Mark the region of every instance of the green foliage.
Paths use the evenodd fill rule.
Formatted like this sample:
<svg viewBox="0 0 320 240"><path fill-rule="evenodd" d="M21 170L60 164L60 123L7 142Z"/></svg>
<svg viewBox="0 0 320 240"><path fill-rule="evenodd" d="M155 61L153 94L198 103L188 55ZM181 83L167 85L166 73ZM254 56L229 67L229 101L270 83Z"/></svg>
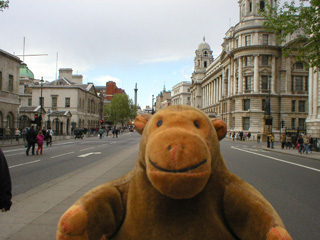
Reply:
<svg viewBox="0 0 320 240"><path fill-rule="evenodd" d="M2 1L0 0L0 11L4 11L2 10L9 7L9 0L5 1Z"/></svg>
<svg viewBox="0 0 320 240"><path fill-rule="evenodd" d="M105 106L104 109L104 115L107 120L116 123L120 123L123 125L122 126L126 124L129 119L134 119L136 116L136 108L133 104L132 101L127 94L117 94L113 96L113 97L110 104Z"/></svg>
<svg viewBox="0 0 320 240"><path fill-rule="evenodd" d="M296 41L289 46L287 54L293 51L298 51L298 60L305 61L312 67L320 67L320 0L299 0L300 4L298 5L292 0L290 3L286 2L280 7L279 1L275 7L271 7L270 5L266 5L267 11L261 11L260 14L267 19L264 24L267 29L275 33L279 44L280 43L284 42L287 37L294 33L297 37Z"/></svg>

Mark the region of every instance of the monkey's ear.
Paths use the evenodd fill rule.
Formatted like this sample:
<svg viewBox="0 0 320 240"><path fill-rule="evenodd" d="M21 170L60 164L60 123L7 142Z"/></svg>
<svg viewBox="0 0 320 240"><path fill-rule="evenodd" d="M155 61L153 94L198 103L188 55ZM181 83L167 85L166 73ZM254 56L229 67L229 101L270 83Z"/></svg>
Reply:
<svg viewBox="0 0 320 240"><path fill-rule="evenodd" d="M145 127L148 121L152 116L151 114L140 114L142 115L138 115L135 119L134 122L135 130L140 134L142 134Z"/></svg>
<svg viewBox="0 0 320 240"><path fill-rule="evenodd" d="M219 141L221 140L226 136L227 132L227 127L226 123L223 120L215 118L213 119L211 119L213 125L217 133L217 135L219 139Z"/></svg>

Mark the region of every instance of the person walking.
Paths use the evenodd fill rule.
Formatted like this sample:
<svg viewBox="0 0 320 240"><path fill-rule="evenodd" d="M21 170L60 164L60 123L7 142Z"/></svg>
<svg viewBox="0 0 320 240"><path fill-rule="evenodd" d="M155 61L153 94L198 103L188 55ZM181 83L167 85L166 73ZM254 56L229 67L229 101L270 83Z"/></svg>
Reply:
<svg viewBox="0 0 320 240"><path fill-rule="evenodd" d="M298 151L301 155L304 147L304 141L301 135L300 134L297 140L298 147Z"/></svg>
<svg viewBox="0 0 320 240"><path fill-rule="evenodd" d="M98 134L99 132L99 138L102 139L103 138L104 130L101 128L100 127Z"/></svg>
<svg viewBox="0 0 320 240"><path fill-rule="evenodd" d="M261 134L257 134L257 142L260 143L261 138Z"/></svg>
<svg viewBox="0 0 320 240"><path fill-rule="evenodd" d="M274 149L274 135L272 132L270 135L270 144L272 149Z"/></svg>
<svg viewBox="0 0 320 240"><path fill-rule="evenodd" d="M292 139L290 135L287 135L286 138L286 150L287 148L291 149L292 145Z"/></svg>
<svg viewBox="0 0 320 240"><path fill-rule="evenodd" d="M26 137L27 133L29 130L29 128L25 128L24 130L23 128L22 135L22 136L24 144L26 143Z"/></svg>
<svg viewBox="0 0 320 240"><path fill-rule="evenodd" d="M36 137L38 147L36 153L38 155L40 151L41 156L43 152L43 145L45 136L43 134L41 130L38 133L38 135Z"/></svg>
<svg viewBox="0 0 320 240"><path fill-rule="evenodd" d="M12 184L9 170L7 162L5 157L0 147L0 208L1 212L5 212L10 210L12 203L11 201L12 197Z"/></svg>
<svg viewBox="0 0 320 240"><path fill-rule="evenodd" d="M34 126L31 126L31 127L27 134L27 138L28 146L26 151L26 155L29 155L29 151L32 146L32 155L36 154L34 153L36 140L37 134L34 128Z"/></svg>
<svg viewBox="0 0 320 240"><path fill-rule="evenodd" d="M21 133L19 129L17 128L16 127L15 134L16 140L18 143L19 139Z"/></svg>
<svg viewBox="0 0 320 240"><path fill-rule="evenodd" d="M51 128L48 128L47 132L46 130L46 134L47 140L46 138L47 142L46 140L46 146L48 146L48 145L52 146L52 140L53 132Z"/></svg>
<svg viewBox="0 0 320 240"><path fill-rule="evenodd" d="M8 127L6 128L5 129L5 138L6 140L10 138L11 132L10 128Z"/></svg>
<svg viewBox="0 0 320 240"><path fill-rule="evenodd" d="M310 147L309 149L310 144L309 146L310 142L310 140L307 135L305 135L304 140L304 150L306 153L307 154L309 153Z"/></svg>

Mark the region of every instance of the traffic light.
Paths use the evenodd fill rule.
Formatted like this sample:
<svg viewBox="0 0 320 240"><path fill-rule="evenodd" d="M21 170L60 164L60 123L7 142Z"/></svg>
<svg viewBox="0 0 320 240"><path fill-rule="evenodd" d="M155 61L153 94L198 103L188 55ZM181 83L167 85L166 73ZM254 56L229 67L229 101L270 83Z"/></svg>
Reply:
<svg viewBox="0 0 320 240"><path fill-rule="evenodd" d="M281 122L281 127L284 128L285 121L283 119Z"/></svg>
<svg viewBox="0 0 320 240"><path fill-rule="evenodd" d="M103 124L103 120L100 120L100 124L102 125Z"/></svg>

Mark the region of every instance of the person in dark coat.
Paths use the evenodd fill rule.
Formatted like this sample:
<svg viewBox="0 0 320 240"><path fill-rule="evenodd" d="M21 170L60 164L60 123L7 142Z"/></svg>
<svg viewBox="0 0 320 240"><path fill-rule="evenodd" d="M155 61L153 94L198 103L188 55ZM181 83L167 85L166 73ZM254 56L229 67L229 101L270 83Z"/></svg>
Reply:
<svg viewBox="0 0 320 240"><path fill-rule="evenodd" d="M7 162L5 157L0 147L0 208L1 212L4 212L9 211L12 204L11 200L12 198L12 186L10 174Z"/></svg>
<svg viewBox="0 0 320 240"><path fill-rule="evenodd" d="M29 151L32 146L32 155L36 154L35 153L35 143L37 142L36 137L37 137L37 133L34 128L34 126L31 126L31 129L29 130L27 134L27 138L28 146L26 151L26 155L29 155Z"/></svg>

